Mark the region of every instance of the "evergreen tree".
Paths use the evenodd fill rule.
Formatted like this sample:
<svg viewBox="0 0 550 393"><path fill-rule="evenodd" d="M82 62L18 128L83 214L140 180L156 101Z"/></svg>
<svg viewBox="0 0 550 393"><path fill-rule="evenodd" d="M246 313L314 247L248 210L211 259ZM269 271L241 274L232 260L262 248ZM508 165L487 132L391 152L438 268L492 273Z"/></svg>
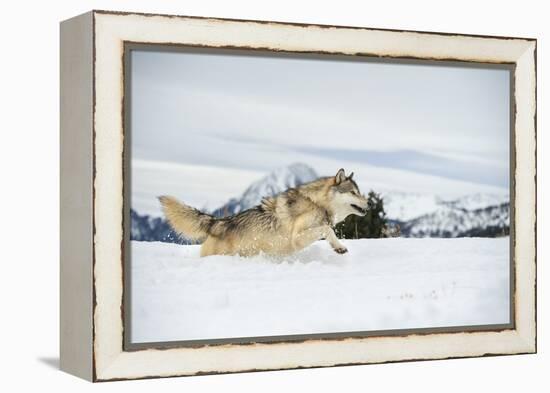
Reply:
<svg viewBox="0 0 550 393"><path fill-rule="evenodd" d="M378 194L373 191L370 191L367 198L368 200L367 214L364 216L350 215L342 222L336 225L334 229L337 237L348 239L373 238L378 238L385 237L384 232L387 227L386 215L383 204L383 198Z"/></svg>

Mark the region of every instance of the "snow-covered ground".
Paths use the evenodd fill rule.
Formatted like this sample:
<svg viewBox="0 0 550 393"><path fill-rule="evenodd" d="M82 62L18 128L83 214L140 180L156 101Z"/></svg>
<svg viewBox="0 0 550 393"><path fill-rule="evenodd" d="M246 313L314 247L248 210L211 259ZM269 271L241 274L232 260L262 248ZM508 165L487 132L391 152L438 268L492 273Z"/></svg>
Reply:
<svg viewBox="0 0 550 393"><path fill-rule="evenodd" d="M183 246L165 243L132 242L131 286L132 290L132 342L148 342L359 331L509 323L509 238L413 239L378 239L345 240L349 253L342 255L335 254L325 242L319 242L291 257L275 260L260 256L252 258L221 256L199 258L199 246Z"/></svg>

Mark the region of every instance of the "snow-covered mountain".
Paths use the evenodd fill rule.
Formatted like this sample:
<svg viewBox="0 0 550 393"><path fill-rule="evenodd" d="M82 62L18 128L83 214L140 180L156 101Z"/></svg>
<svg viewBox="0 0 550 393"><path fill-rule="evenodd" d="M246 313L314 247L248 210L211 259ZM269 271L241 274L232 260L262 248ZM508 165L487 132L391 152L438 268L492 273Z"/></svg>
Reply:
<svg viewBox="0 0 550 393"><path fill-rule="evenodd" d="M233 198L221 207L215 210L213 214L217 216L226 216L236 214L259 204L264 197L274 196L288 189L314 180L319 177L314 169L303 163L295 163L286 167L278 168L264 177L251 184L239 198Z"/></svg>
<svg viewBox="0 0 550 393"><path fill-rule="evenodd" d="M390 219L403 222L412 220L439 210L445 207L472 211L509 202L509 197L507 193L499 194L483 194L479 193L466 195L454 198L444 197L428 193L411 193L395 191L382 191L381 194L384 199L384 208L386 212L386 216Z"/></svg>
<svg viewBox="0 0 550 393"><path fill-rule="evenodd" d="M448 198L428 193L412 193L392 191L380 191L383 198L386 216L391 223L400 227L401 236L406 237L494 237L509 234L509 194L470 194L455 198ZM264 197L273 196L288 189L314 180L319 177L314 169L303 163L296 163L285 167L277 169L249 185L240 197L231 199L224 205L209 213L219 217L236 214L259 204ZM179 243L190 243L173 232L164 218L140 214L132 209L131 214L131 240L175 242ZM368 189L362 191L367 194Z"/></svg>
<svg viewBox="0 0 550 393"><path fill-rule="evenodd" d="M457 198L444 198L437 195L394 192L383 192L385 210L387 214L387 218L400 225L402 236L411 237L490 237L507 235L509 231L509 198L507 194L475 194L467 195Z"/></svg>
<svg viewBox="0 0 550 393"><path fill-rule="evenodd" d="M432 213L427 214L406 222L401 225L401 234L408 237L495 237L509 235L509 203L502 203L502 204L484 207L479 209L468 210L451 206L443 206Z"/></svg>

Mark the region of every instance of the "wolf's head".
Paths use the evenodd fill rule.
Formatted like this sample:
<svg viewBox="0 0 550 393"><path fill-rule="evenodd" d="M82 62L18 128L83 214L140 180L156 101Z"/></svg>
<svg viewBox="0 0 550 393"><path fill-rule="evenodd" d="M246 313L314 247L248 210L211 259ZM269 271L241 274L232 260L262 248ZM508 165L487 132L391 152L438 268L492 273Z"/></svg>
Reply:
<svg viewBox="0 0 550 393"><path fill-rule="evenodd" d="M342 221L348 216L352 214L363 216L367 213L368 200L361 193L356 183L353 179L353 172L348 176L346 176L344 169L340 169L334 177L332 185L329 192L330 205L334 215L334 224Z"/></svg>

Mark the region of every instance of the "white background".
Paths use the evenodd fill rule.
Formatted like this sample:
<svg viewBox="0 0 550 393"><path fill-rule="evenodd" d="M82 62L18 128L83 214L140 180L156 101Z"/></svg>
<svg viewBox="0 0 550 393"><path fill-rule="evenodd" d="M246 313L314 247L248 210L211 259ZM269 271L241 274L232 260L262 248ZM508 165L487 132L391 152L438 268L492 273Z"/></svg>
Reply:
<svg viewBox="0 0 550 393"><path fill-rule="evenodd" d="M542 239L548 238L548 221L542 220L548 213L543 200L548 198L548 180L544 177L549 161L543 146L548 143L544 123L548 108L543 96L548 90L546 72L550 64L548 52L548 14L542 1L488 2L463 0L451 2L435 1L363 1L301 2L297 0L268 2L236 0L228 1L192 0L180 1L78 1L34 2L21 0L5 3L2 9L0 27L2 42L0 85L1 104L0 119L1 198L0 247L2 270L0 276L1 321L0 326L0 390L7 392L40 389L51 391L177 391L181 392L208 391L272 392L287 391L420 391L424 392L513 391L541 391L549 385L548 379L550 342L547 337L548 303L545 257L548 248ZM538 37L538 160L539 176L538 289L539 354L531 355L303 370L109 383L93 385L58 371L58 157L58 95L59 21L87 11L92 8L253 19L496 35Z"/></svg>

